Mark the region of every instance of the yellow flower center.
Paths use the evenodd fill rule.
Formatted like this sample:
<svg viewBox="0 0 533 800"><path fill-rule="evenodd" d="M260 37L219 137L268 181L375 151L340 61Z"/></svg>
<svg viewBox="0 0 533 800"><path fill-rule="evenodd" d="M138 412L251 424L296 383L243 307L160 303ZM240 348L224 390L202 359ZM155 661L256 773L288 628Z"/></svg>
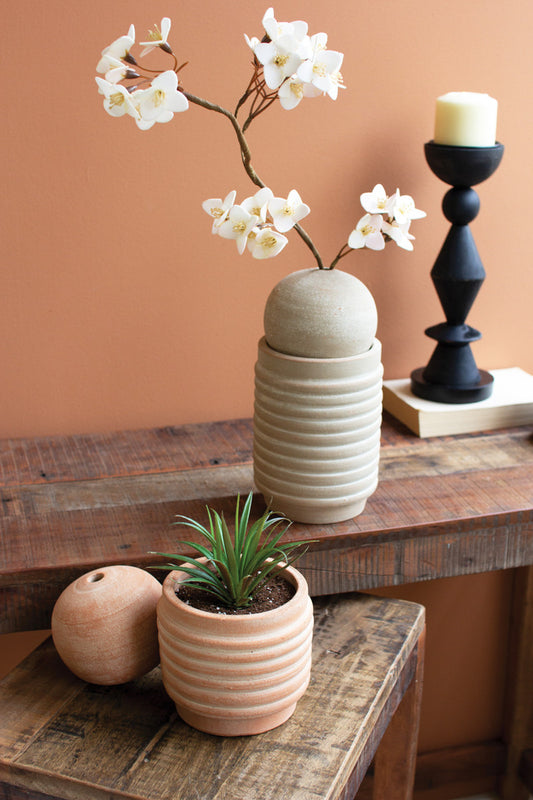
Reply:
<svg viewBox="0 0 533 800"><path fill-rule="evenodd" d="M163 105L165 96L165 92L159 89L155 89L153 101L155 106L159 106Z"/></svg>
<svg viewBox="0 0 533 800"><path fill-rule="evenodd" d="M109 101L110 107L119 106L123 105L125 101L124 95L119 92L115 92L109 96Z"/></svg>
<svg viewBox="0 0 533 800"><path fill-rule="evenodd" d="M154 25L154 31L149 31L148 35L148 39L151 41L162 41L163 38L161 33L158 27Z"/></svg>
<svg viewBox="0 0 533 800"><path fill-rule="evenodd" d="M236 234L240 234L239 235L244 233L246 229L246 223L242 221L238 222L233 225L233 230Z"/></svg>
<svg viewBox="0 0 533 800"><path fill-rule="evenodd" d="M261 246L266 250L273 249L276 245L276 238L272 235L271 235L264 237L261 241Z"/></svg>
<svg viewBox="0 0 533 800"><path fill-rule="evenodd" d="M293 93L294 93L296 97L301 98L303 97L304 92L304 88L302 83L296 83L296 82L290 84L290 88L292 92Z"/></svg>
<svg viewBox="0 0 533 800"><path fill-rule="evenodd" d="M326 67L324 63L315 63L313 66L313 73L318 76L321 77L325 77L327 74Z"/></svg>
<svg viewBox="0 0 533 800"><path fill-rule="evenodd" d="M278 53L274 59L274 64L278 67L284 67L287 62L289 58L288 54L282 54Z"/></svg>

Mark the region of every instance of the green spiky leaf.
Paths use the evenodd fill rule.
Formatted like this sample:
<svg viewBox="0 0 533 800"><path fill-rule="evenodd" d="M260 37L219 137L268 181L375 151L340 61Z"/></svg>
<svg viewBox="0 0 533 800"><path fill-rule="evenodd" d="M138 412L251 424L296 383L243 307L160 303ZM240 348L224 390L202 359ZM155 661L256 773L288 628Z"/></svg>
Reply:
<svg viewBox="0 0 533 800"><path fill-rule="evenodd" d="M250 491L242 507L240 496L237 497L235 512L233 538L223 516L207 506L208 527L189 517L178 515L176 524L190 528L201 536L203 543L181 542L193 551L193 555L157 553L173 562L159 567L161 569L180 570L187 575L183 583L210 593L227 606L238 608L248 606L254 594L262 584L291 564L304 553L309 543L305 541L282 543L281 539L291 524L289 520L268 510L261 517L250 524L253 495Z"/></svg>

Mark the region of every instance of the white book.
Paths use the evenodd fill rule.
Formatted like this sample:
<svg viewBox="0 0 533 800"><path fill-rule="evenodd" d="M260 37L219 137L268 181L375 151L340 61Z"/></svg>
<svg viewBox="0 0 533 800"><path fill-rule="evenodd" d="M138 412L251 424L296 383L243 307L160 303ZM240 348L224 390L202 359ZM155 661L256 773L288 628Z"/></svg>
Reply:
<svg viewBox="0 0 533 800"><path fill-rule="evenodd" d="M450 404L435 402L418 397L412 393L410 379L389 380L384 382L383 397L384 408L421 438L493 430L499 428L525 425L533 423L533 377L518 367L490 371L494 378L493 392L488 399L472 403Z"/></svg>

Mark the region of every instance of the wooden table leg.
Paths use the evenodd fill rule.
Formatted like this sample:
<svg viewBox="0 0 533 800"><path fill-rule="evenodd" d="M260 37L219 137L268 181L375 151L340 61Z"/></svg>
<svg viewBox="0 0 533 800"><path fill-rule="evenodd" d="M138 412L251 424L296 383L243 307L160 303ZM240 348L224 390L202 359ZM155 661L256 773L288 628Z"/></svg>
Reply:
<svg viewBox="0 0 533 800"><path fill-rule="evenodd" d="M416 666L413 678L384 735L375 756L375 771L373 785L373 800L411 800L413 794L422 692L425 638L425 629L418 642L415 654Z"/></svg>
<svg viewBox="0 0 533 800"><path fill-rule="evenodd" d="M507 747L507 762L506 773L502 783L501 796L502 800L528 800L533 787L527 788L519 776L521 761L525 752L533 747L533 566L516 569L516 574L512 613L511 644L508 673L508 686L506 702L506 727L505 736ZM522 766L522 775L527 774Z"/></svg>

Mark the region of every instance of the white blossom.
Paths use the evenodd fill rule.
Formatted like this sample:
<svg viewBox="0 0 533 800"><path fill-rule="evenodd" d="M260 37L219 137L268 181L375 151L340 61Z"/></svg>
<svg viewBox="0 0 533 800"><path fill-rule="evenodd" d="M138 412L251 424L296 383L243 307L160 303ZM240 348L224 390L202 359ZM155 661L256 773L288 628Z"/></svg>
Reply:
<svg viewBox="0 0 533 800"><path fill-rule="evenodd" d="M382 227L383 232L400 247L411 252L414 249L411 241L416 238L408 232L409 231L410 221L401 224L396 221L390 222L384 221Z"/></svg>
<svg viewBox="0 0 533 800"><path fill-rule="evenodd" d="M274 196L272 190L267 187L263 187L252 196L245 199L241 204L249 213L257 216L261 223L265 223L268 210L268 203Z"/></svg>
<svg viewBox="0 0 533 800"><path fill-rule="evenodd" d="M390 214L391 214L399 225L401 225L415 219L419 219L425 217L426 213L416 208L415 203L412 197L408 195L400 195L400 191L398 188L395 195L391 198L392 202Z"/></svg>
<svg viewBox="0 0 533 800"><path fill-rule="evenodd" d="M286 110L291 110L297 106L304 97L304 86L303 82L299 80L296 74L295 74L283 82L278 91L278 96L282 107Z"/></svg>
<svg viewBox="0 0 533 800"><path fill-rule="evenodd" d="M244 34L244 37L247 44L249 48L253 51L254 51L256 46L260 43L260 40L256 37L250 37L249 38L247 34Z"/></svg>
<svg viewBox="0 0 533 800"><path fill-rule="evenodd" d="M229 211L227 218L222 222L218 228L219 235L228 239L235 239L238 251L241 255L246 248L248 236L258 221L258 217L249 213L246 209L239 205L234 205Z"/></svg>
<svg viewBox="0 0 533 800"><path fill-rule="evenodd" d="M146 120L142 118L140 107L141 101L144 95L147 90L136 89L130 93L130 99L135 109L135 116L134 114L135 121L139 129L144 130L148 130L155 124L155 120Z"/></svg>
<svg viewBox="0 0 533 800"><path fill-rule="evenodd" d="M351 233L348 239L348 244L350 248L355 249L366 247L373 250L382 250L385 246L385 241L381 232L383 221L381 214L367 214L360 219L355 228Z"/></svg>
<svg viewBox="0 0 533 800"><path fill-rule="evenodd" d="M282 107L286 110L291 110L297 106L304 97L304 84L295 74L283 82L278 91L278 96Z"/></svg>
<svg viewBox="0 0 533 800"><path fill-rule="evenodd" d="M305 83L311 84L323 93L329 95L333 100L337 99L339 86L343 88L342 77L340 71L343 59L343 54L339 52L330 50L325 50L320 47L316 47L312 58L305 60L298 69L297 73L299 78Z"/></svg>
<svg viewBox="0 0 533 800"><path fill-rule="evenodd" d="M311 56L312 50L310 39L307 34L308 26L306 22L300 20L292 22L278 22L274 16L273 8L269 8L263 18L263 26L270 40L269 42L257 42L253 49L256 57L263 66L263 72L267 86L271 89L278 89L285 80L294 74L303 61Z"/></svg>
<svg viewBox="0 0 533 800"><path fill-rule="evenodd" d="M391 215L394 198L390 198L388 197L382 184L376 184L371 192L365 192L360 195L360 201L363 208L368 214L386 214Z"/></svg>
<svg viewBox="0 0 533 800"><path fill-rule="evenodd" d="M102 51L102 56L96 67L97 73L105 74L110 69L110 59L124 59L129 53L129 51L135 42L135 30L134 25L130 25L128 34L118 38Z"/></svg>
<svg viewBox="0 0 533 800"><path fill-rule="evenodd" d="M278 93L280 104L285 110L291 110L299 104L304 97L309 98L322 96L323 93L312 84L304 82L300 79L297 73L284 82L280 87Z"/></svg>
<svg viewBox="0 0 533 800"><path fill-rule="evenodd" d="M257 259L265 259L275 257L285 247L288 242L287 237L275 230L269 227L259 229L254 227L248 238L248 247L253 257Z"/></svg>
<svg viewBox="0 0 533 800"><path fill-rule="evenodd" d="M104 99L103 104L105 109L111 116L118 117L126 114L132 116L138 120L139 114L128 91L125 87L110 82L96 76L95 80L99 88L99 93L104 95Z"/></svg>
<svg viewBox="0 0 533 800"><path fill-rule="evenodd" d="M106 80L111 83L117 83L125 78L127 74L134 75L136 74L126 63L112 56L105 56L108 60L108 69L104 76Z"/></svg>
<svg viewBox="0 0 533 800"><path fill-rule="evenodd" d="M382 184L376 184L371 192L362 193L360 197L361 204L367 213L360 221L348 240L349 246L353 248L368 246L373 249L383 249L385 242L383 235L392 240L400 247L406 250L414 250L411 241L415 239L409 232L410 220L426 216L424 212L416 209L413 199L409 196L401 196L398 188L393 196L388 197Z"/></svg>
<svg viewBox="0 0 533 800"><path fill-rule="evenodd" d="M315 59L319 51L325 51L327 48L327 42L328 38L327 33L321 32L316 34L315 34L310 37L311 50L312 50L311 58Z"/></svg>
<svg viewBox="0 0 533 800"><path fill-rule="evenodd" d="M167 46L163 49L171 50L167 42L167 41L171 26L171 19L168 17L163 17L160 28L155 25L153 31L149 31L149 40L138 44L145 47L141 53L141 57L158 47Z"/></svg>
<svg viewBox="0 0 533 800"><path fill-rule="evenodd" d="M187 98L178 89L178 78L175 72L171 70L167 70L154 78L149 88L134 94L138 96L138 109L143 122L148 124L141 127L149 127L156 122L167 122L171 120L175 112L181 112L187 110L189 106Z"/></svg>
<svg viewBox="0 0 533 800"><path fill-rule="evenodd" d="M260 43L255 47L254 52L258 60L263 66L264 75L267 86L271 89L278 89L285 79L295 73L302 62L300 55L293 48L293 43L289 37L285 42L281 40L277 42Z"/></svg>
<svg viewBox="0 0 533 800"><path fill-rule="evenodd" d="M233 190L223 199L219 198L209 199L202 203L202 207L204 211L214 218L212 229L212 233L217 234L220 226L226 219L234 203L237 191Z"/></svg>
<svg viewBox="0 0 533 800"><path fill-rule="evenodd" d="M310 207L303 203L298 192L292 189L286 199L278 197L272 198L269 203L268 207L275 226L278 231L284 233L291 229L293 226L310 213Z"/></svg>
<svg viewBox="0 0 533 800"><path fill-rule="evenodd" d="M275 19L273 8L269 8L263 18L262 23L265 30L272 42L281 42L284 44L291 42L293 49L297 51L303 46L306 54L309 46L309 37L307 36L308 24L304 21L300 20L292 22L279 22ZM302 57L308 57L302 53Z"/></svg>

